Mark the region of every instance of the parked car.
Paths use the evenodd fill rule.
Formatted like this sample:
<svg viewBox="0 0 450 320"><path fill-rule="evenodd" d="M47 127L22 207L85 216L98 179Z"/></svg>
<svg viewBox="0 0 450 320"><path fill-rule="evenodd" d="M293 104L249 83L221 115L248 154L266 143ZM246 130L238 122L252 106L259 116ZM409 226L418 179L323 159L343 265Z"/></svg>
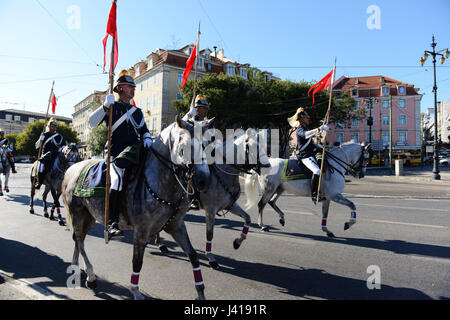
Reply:
<svg viewBox="0 0 450 320"><path fill-rule="evenodd" d="M439 164L441 165L448 166L449 164L450 157L444 157L439 159Z"/></svg>
<svg viewBox="0 0 450 320"><path fill-rule="evenodd" d="M21 163L31 163L31 160L28 158L20 160Z"/></svg>

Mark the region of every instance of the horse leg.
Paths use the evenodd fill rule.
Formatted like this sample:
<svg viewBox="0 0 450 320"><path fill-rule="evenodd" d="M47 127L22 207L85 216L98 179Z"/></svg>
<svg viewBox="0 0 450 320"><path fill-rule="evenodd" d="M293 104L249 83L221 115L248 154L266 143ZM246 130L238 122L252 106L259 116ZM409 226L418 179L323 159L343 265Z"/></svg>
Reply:
<svg viewBox="0 0 450 320"><path fill-rule="evenodd" d="M274 192L270 192L270 193L265 192L264 194L258 203L258 224L260 227L262 231L269 231L269 227L263 224L263 212L264 208L273 196L274 194Z"/></svg>
<svg viewBox="0 0 450 320"><path fill-rule="evenodd" d="M29 212L30 214L34 214L34 203L35 187L33 181L33 177L31 180L31 184L30 201L30 208Z"/></svg>
<svg viewBox="0 0 450 320"><path fill-rule="evenodd" d="M75 243L72 265L78 266L79 255L81 252L85 265L85 270L87 275L86 284L87 288L94 289L96 286L96 277L93 270L93 267L89 260L84 248L84 241L86 236L88 232L95 224L95 220L84 207L81 209L73 209L68 212L71 216L72 223L73 233L72 237Z"/></svg>
<svg viewBox="0 0 450 320"><path fill-rule="evenodd" d="M219 269L219 265L215 257L212 253L212 243L214 231L214 227L216 211L215 213L214 210L205 210L206 233L206 243L205 254L208 259L210 267L211 267L216 270Z"/></svg>
<svg viewBox="0 0 450 320"><path fill-rule="evenodd" d="M134 232L133 255L132 263L133 267L133 271L131 277L130 290L133 295L135 300L142 300L144 299L143 295L139 291L139 276L143 263L143 259L146 246L150 235L149 235L148 231L143 228L135 228Z"/></svg>
<svg viewBox="0 0 450 320"><path fill-rule="evenodd" d="M1 172L0 173L0 196L3 196L2 187Z"/></svg>
<svg viewBox="0 0 450 320"><path fill-rule="evenodd" d="M60 226L64 226L65 224L65 223L61 215L61 209L60 211L61 206L59 202L59 199L61 195L61 192L56 192L56 203L57 205L56 210L58 217L58 222Z"/></svg>
<svg viewBox="0 0 450 320"><path fill-rule="evenodd" d="M322 205L322 231L326 233L328 237L332 238L336 236L327 228L327 220L329 209L330 204L330 200L326 199L328 200L323 200Z"/></svg>
<svg viewBox="0 0 450 320"><path fill-rule="evenodd" d="M44 208L44 217L47 218L49 217L48 212L47 205L47 201L46 201L48 193L50 190L50 189L46 184L44 191L42 195L42 199Z"/></svg>
<svg viewBox="0 0 450 320"><path fill-rule="evenodd" d="M9 190L8 186L9 180L9 178L10 174L9 169L8 169L5 174L5 184L4 188L5 192L7 192L8 194Z"/></svg>
<svg viewBox="0 0 450 320"><path fill-rule="evenodd" d="M273 197L272 198L268 203L278 214L280 219L279 221L282 226L285 226L285 216L283 212L281 210L275 203L280 196L281 196L282 190L279 188L276 192L275 196Z"/></svg>
<svg viewBox="0 0 450 320"><path fill-rule="evenodd" d="M195 285L196 290L198 295L197 300L205 300L204 290L205 288L201 272L200 267L198 256L190 241L186 228L184 221L181 221L179 225L175 229L167 228L167 232L169 232L177 243L183 250L188 257L191 263L193 270Z"/></svg>
<svg viewBox="0 0 450 320"><path fill-rule="evenodd" d="M230 211L232 213L240 217L244 220L244 225L240 235L240 238L236 238L233 242L233 245L234 249L238 249L242 243L247 237L248 231L249 231L249 227L251 223L251 219L249 215L235 202L232 207Z"/></svg>
<svg viewBox="0 0 450 320"><path fill-rule="evenodd" d="M346 206L350 208L351 210L351 216L349 221L344 223L344 230L345 230L349 229L352 225L356 223L356 207L353 202L352 202L346 198L341 194L336 194L332 200L336 202Z"/></svg>

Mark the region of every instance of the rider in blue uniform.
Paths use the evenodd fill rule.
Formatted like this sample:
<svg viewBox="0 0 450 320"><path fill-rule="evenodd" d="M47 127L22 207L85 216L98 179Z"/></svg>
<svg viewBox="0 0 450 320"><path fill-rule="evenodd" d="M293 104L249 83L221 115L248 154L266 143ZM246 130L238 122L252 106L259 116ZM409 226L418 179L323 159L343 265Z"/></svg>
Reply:
<svg viewBox="0 0 450 320"><path fill-rule="evenodd" d="M17 173L16 168L15 170L15 165L12 153L13 149L13 148L10 143L9 139L4 137L5 132L4 130L0 128L0 147L6 147L8 150L7 154L7 158L10 163L12 171L12 173Z"/></svg>
<svg viewBox="0 0 450 320"><path fill-rule="evenodd" d="M314 155L314 151L316 147L323 148L319 145L316 145L311 139L321 131L329 131L329 127L325 125L315 129L309 130L307 128L310 123L310 118L306 111L302 108L299 108L294 116L288 119L290 125L296 129L297 146L296 155L299 162L301 161L313 174L311 181L311 194L313 202L316 203L317 194L320 174L320 170Z"/></svg>
<svg viewBox="0 0 450 320"><path fill-rule="evenodd" d="M108 117L109 109L111 106L112 108L111 164L111 185L109 206L110 210L108 225L108 230L112 240L122 237L123 233L119 226L119 194L123 187L123 181L125 169L139 164L140 153L143 145L147 149L151 147L152 143L151 136L145 122L144 116L141 110L130 103L134 96L136 84L133 79L126 70L122 70L119 75L114 87L113 91L119 95L117 102L113 93L106 96L103 106L99 108L91 114L89 121L92 128L104 121L109 125Z"/></svg>

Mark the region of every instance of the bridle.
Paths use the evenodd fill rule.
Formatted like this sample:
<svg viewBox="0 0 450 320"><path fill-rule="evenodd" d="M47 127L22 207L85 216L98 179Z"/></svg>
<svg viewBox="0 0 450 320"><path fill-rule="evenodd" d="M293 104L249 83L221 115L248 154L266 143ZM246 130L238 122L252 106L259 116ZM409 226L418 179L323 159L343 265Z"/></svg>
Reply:
<svg viewBox="0 0 450 320"><path fill-rule="evenodd" d="M349 160L348 162L348 157L346 153L343 151L341 147L340 148L346 159L346 161L344 161L331 153L332 152L326 151L327 156L334 160L336 163L344 169L346 173L350 173L353 177L356 177L356 175L361 173L365 166L366 165L365 160L365 147L361 145L361 154L359 158L355 164L352 164ZM335 168L333 169L335 169L339 172L344 176L344 174Z"/></svg>

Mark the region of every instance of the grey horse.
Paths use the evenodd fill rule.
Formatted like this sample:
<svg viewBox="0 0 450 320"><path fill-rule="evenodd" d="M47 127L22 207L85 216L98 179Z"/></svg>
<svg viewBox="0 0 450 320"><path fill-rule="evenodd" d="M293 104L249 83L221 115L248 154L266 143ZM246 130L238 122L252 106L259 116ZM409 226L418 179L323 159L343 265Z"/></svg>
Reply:
<svg viewBox="0 0 450 320"><path fill-rule="evenodd" d="M8 148L4 146L3 146L1 147L0 148L0 196L3 196L2 185L1 175L2 173L5 177L4 191L9 192L8 184L11 170L11 166L7 158Z"/></svg>
<svg viewBox="0 0 450 320"><path fill-rule="evenodd" d="M59 224L64 225L60 210L60 204L59 200L61 193L61 186L66 170L75 163L80 161L80 157L78 149L79 145L72 143L63 147L56 157L52 169L47 174L42 184L45 188L42 197L44 208L44 217L48 218L51 220L55 220L54 213L56 209L58 217ZM35 161L32 166L30 177L31 186L30 203L30 208L29 213L34 214L35 213L34 208L34 199L36 192L35 183L38 161ZM54 202L51 209L50 215L48 214L47 203L46 199L49 192L51 192Z"/></svg>
<svg viewBox="0 0 450 320"><path fill-rule="evenodd" d="M369 145L348 142L340 146L335 147L328 151L326 157L328 165L324 166L324 170L322 178L321 194L325 196L326 200L322 201L322 231L326 233L328 237L334 237L334 235L327 227L327 220L330 203L332 201L346 206L351 209L351 217L349 221L345 223L344 230L346 230L356 223L356 207L353 202L345 198L342 194L345 184L345 179L344 174L348 172L360 178L364 177L368 154ZM245 190L247 198L246 211L257 204L258 198L258 189L261 189L262 195L258 203L258 223L263 231L268 231L268 227L263 224L263 210L267 203L279 214L281 226L285 224L285 219L284 214L276 204L277 199L281 196L281 194L287 191L299 196L310 197L311 193L310 185L311 185L310 179L295 180L287 181L282 181L282 171L286 159L272 158L270 160L271 167L275 169L271 175L263 175L259 177L254 173L246 176L245 186Z"/></svg>
<svg viewBox="0 0 450 320"><path fill-rule="evenodd" d="M207 163L196 163L186 156L185 151L195 143L188 131L184 129L185 124L177 116L176 121L163 130L155 140L150 150L145 153L141 164L135 173L131 173L136 178L128 180L128 185L124 191L126 200L122 203L120 222L124 229L132 229L134 234L132 270L130 290L136 300L144 298L139 291L139 274L142 268L144 252L149 238L162 230L168 232L188 256L193 268L195 286L199 299L205 299L204 286L197 254L190 241L184 221L184 217L188 207L186 195L188 187L184 178L191 179L198 189L205 191L209 185L209 169ZM96 222L105 224L104 209L105 202L104 197L83 198L75 196L74 192L80 173L93 161L87 160L76 164L68 169L65 175L62 186L63 200L66 208L68 225L72 230L75 243L72 264L78 266L80 252L85 262L87 277L87 286L91 288L96 287L96 276L84 248L84 241L88 232ZM195 176L191 173L195 170Z"/></svg>
<svg viewBox="0 0 450 320"><path fill-rule="evenodd" d="M251 217L240 206L237 202L241 194L239 178L242 173L248 172L253 169L260 171L262 166L267 168L269 161L267 157L264 145L259 143L255 130L249 129L235 139L227 141L223 145L222 150L223 158L216 159L218 163L214 163L210 165L211 179L210 187L204 192L198 192L201 208L205 211L206 233L206 240L205 253L210 265L214 270L220 267L212 251L212 243L214 231L214 226L216 217L220 211L231 212L245 221L239 238L234 239L233 244L234 249L238 249L247 236L251 222ZM161 241L159 233L156 238L155 243L164 254L168 251ZM234 145L232 149L227 148L228 144ZM257 154L249 154L253 149ZM227 155L227 153L232 155L232 160Z"/></svg>

